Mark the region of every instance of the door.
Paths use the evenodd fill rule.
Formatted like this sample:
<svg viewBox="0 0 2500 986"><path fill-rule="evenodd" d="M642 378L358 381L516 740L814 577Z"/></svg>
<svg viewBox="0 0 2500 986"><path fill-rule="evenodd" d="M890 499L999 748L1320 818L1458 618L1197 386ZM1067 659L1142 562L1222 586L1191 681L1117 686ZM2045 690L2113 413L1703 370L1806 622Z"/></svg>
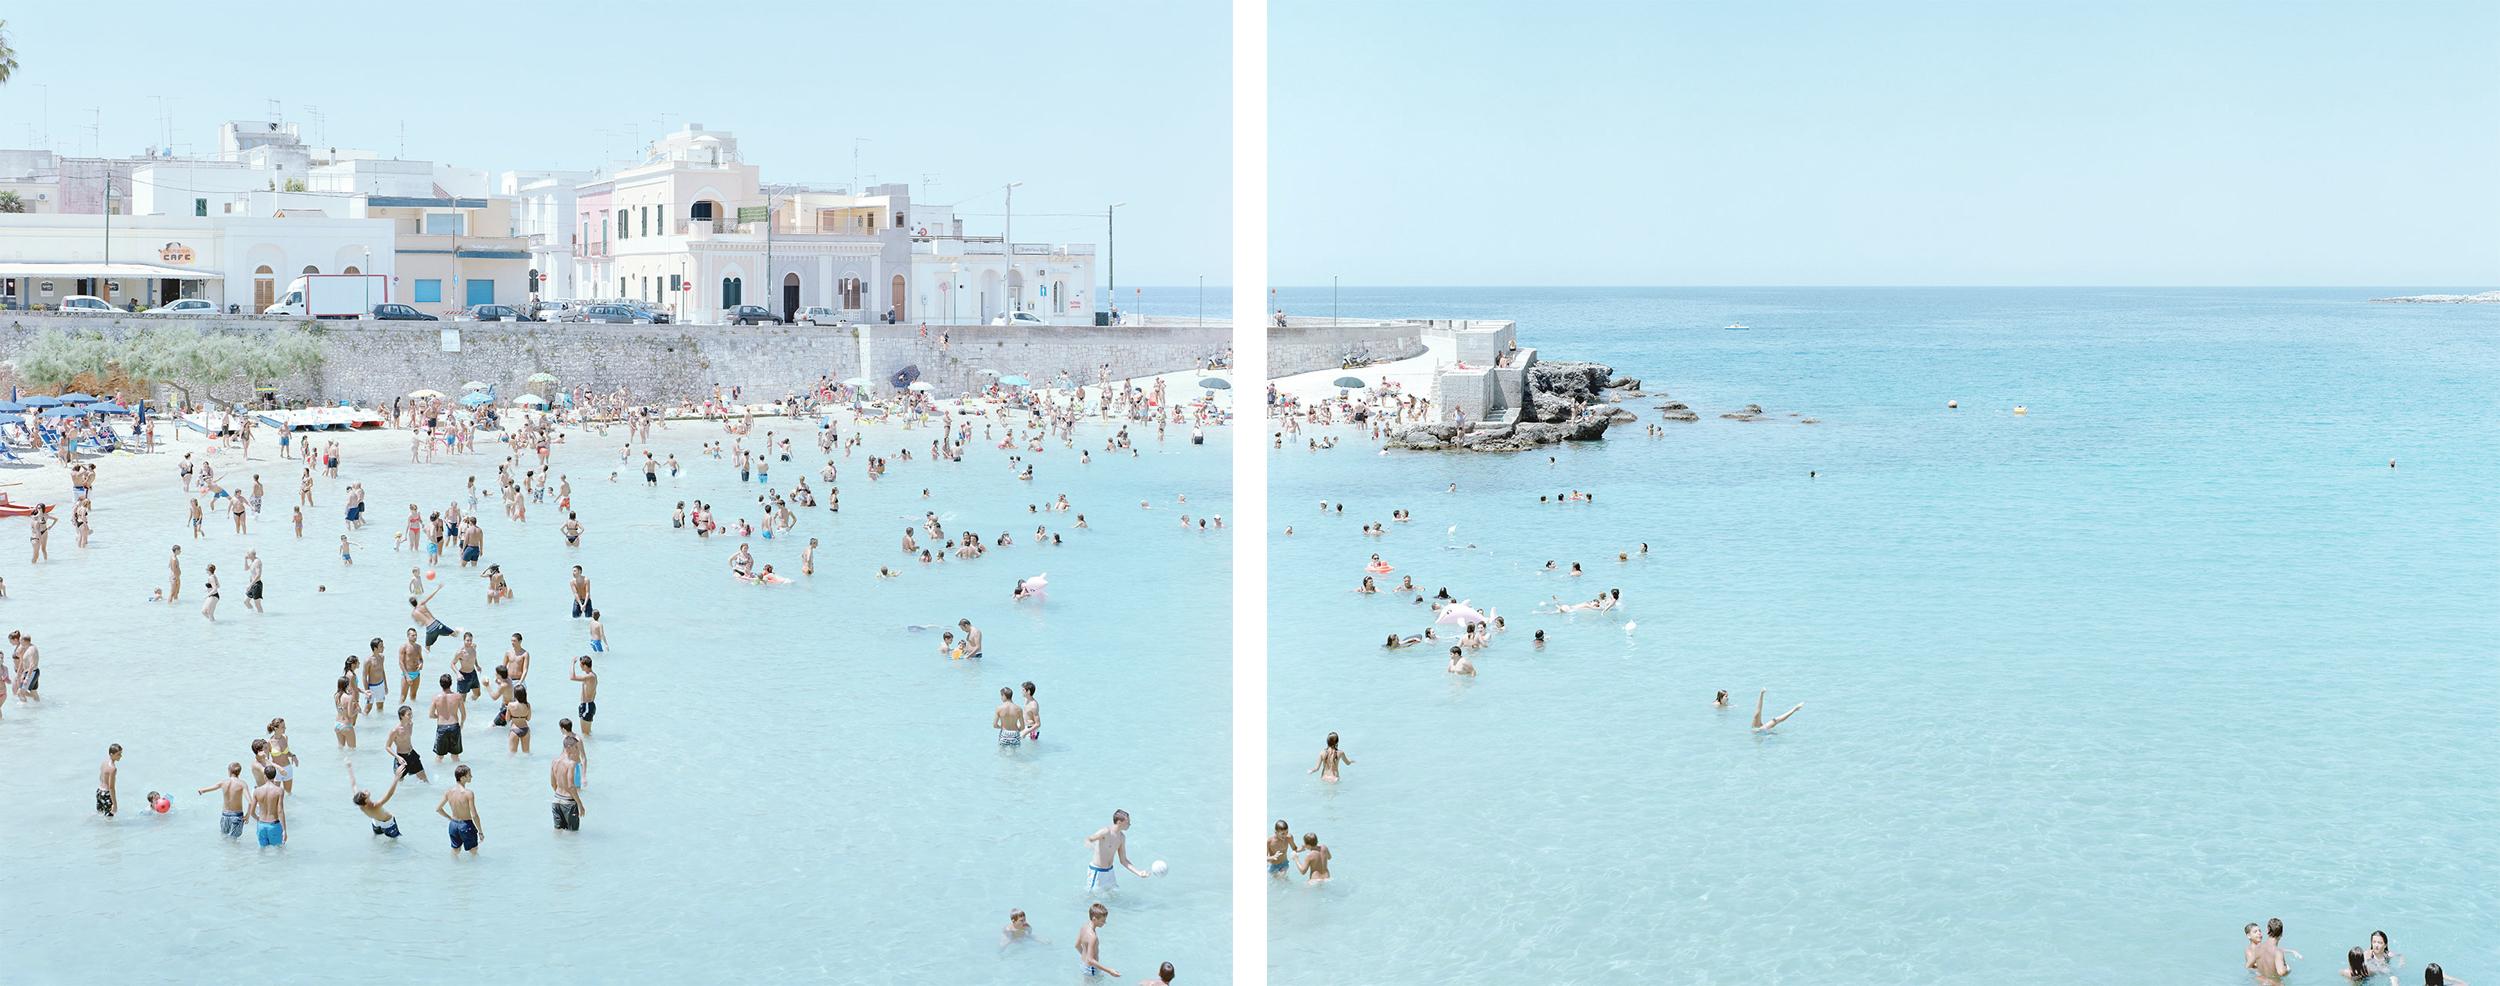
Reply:
<svg viewBox="0 0 2500 986"><path fill-rule="evenodd" d="M794 321L800 305L801 283L798 274L786 274L783 284L782 315L785 322Z"/></svg>
<svg viewBox="0 0 2500 986"><path fill-rule="evenodd" d="M889 300L896 322L906 321L910 318L907 305L906 282L904 275L896 274L891 277Z"/></svg>

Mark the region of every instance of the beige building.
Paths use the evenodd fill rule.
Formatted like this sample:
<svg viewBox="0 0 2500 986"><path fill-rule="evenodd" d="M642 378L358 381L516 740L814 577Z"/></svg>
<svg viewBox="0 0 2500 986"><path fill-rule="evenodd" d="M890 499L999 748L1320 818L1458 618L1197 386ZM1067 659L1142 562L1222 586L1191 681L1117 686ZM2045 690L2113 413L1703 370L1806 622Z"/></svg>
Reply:
<svg viewBox="0 0 2500 986"><path fill-rule="evenodd" d="M365 216L390 222L395 245L393 297L432 315L485 304L521 305L529 301L528 282L530 255L526 238L505 235L511 228L511 199L491 197L432 197L367 195L364 199Z"/></svg>

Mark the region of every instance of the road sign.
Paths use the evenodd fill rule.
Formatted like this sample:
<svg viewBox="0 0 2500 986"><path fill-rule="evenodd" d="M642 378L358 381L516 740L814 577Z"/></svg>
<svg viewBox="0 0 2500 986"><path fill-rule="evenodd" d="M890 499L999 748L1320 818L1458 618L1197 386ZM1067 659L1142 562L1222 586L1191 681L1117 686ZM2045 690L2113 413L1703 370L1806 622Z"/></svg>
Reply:
<svg viewBox="0 0 2500 986"><path fill-rule="evenodd" d="M737 221L741 223L764 221L769 218L769 209L765 207L740 207L737 211Z"/></svg>

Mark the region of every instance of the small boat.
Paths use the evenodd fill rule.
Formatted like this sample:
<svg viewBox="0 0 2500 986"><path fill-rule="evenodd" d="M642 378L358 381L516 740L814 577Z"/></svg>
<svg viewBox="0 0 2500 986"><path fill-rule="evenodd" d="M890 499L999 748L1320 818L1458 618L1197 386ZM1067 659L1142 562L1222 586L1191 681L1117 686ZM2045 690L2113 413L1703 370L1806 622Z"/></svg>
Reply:
<svg viewBox="0 0 2500 986"><path fill-rule="evenodd" d="M0 517L15 517L28 516L37 512L39 506L14 502L10 500L6 493L0 493ZM48 513L52 507L48 505L41 505L40 509Z"/></svg>
<svg viewBox="0 0 2500 986"><path fill-rule="evenodd" d="M1740 323L1733 323L1723 328L1729 330L1747 330L1749 327Z"/></svg>

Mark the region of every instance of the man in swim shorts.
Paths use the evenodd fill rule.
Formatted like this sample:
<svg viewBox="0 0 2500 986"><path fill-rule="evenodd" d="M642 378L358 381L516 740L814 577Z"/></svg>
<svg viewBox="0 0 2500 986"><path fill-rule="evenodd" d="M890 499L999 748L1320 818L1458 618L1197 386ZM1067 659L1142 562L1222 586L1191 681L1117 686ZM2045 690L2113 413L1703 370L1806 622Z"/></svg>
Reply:
<svg viewBox="0 0 2500 986"><path fill-rule="evenodd" d="M999 692L1001 700L994 709L993 726L997 732L997 744L1001 747L1016 747L1022 744L1024 725L1022 708L1015 702L1012 688L1002 687Z"/></svg>
<svg viewBox="0 0 2500 986"><path fill-rule="evenodd" d="M115 815L117 808L117 784L118 762L124 751L119 743L108 746L108 753L100 768L95 805L98 813L109 818Z"/></svg>
<svg viewBox="0 0 2500 986"><path fill-rule="evenodd" d="M963 646L964 656L969 659L983 657L983 634L967 618L959 619L958 626L964 633L964 641Z"/></svg>
<svg viewBox="0 0 2500 986"><path fill-rule="evenodd" d="M278 779L278 768L274 765L262 767L263 783L251 793L249 803L251 819L256 823L258 845L262 847L282 846L285 841L284 789Z"/></svg>
<svg viewBox="0 0 2500 986"><path fill-rule="evenodd" d="M384 668L383 639L375 636L369 640L369 653L364 657L360 669L361 679L366 692L367 711L378 712L383 709L388 698L388 686Z"/></svg>
<svg viewBox="0 0 2500 986"><path fill-rule="evenodd" d="M572 566L571 587L573 600L572 607L572 618L578 619L588 616L593 608L590 593L590 582L580 565Z"/></svg>
<svg viewBox="0 0 2500 986"><path fill-rule="evenodd" d="M455 860L464 849L474 856L482 838L482 817L478 811L474 793L468 786L472 777L472 770L465 764L457 767L454 774L455 786L445 792L436 809L437 814L449 820L448 833Z"/></svg>
<svg viewBox="0 0 2500 986"><path fill-rule="evenodd" d="M1085 842L1092 847L1092 859L1088 866L1087 891L1097 893L1110 893L1116 891L1118 882L1114 865L1126 869L1141 878L1147 877L1147 873L1133 865L1127 857L1125 834L1130 825L1130 815L1124 810L1115 810L1111 823L1086 838Z"/></svg>
<svg viewBox="0 0 2500 986"><path fill-rule="evenodd" d="M450 674L441 674L438 679L440 691L430 704L430 717L435 721L437 730L433 751L439 764L447 757L456 758L464 752L461 731L466 715L466 704L453 690L453 680Z"/></svg>
<svg viewBox="0 0 2500 986"><path fill-rule="evenodd" d="M579 831L584 809L578 784L578 762L575 758L580 740L568 737L563 749L550 765L550 781L553 794L551 809L555 829L559 831Z"/></svg>
<svg viewBox="0 0 2500 986"><path fill-rule="evenodd" d="M1107 908L1104 904L1097 902L1089 906L1087 923L1081 928L1075 942L1075 948L1081 959L1080 975L1090 978L1107 974L1115 979L1121 975L1118 971L1100 962L1100 943L1098 931L1107 921Z"/></svg>
<svg viewBox="0 0 2500 986"><path fill-rule="evenodd" d="M220 791L222 807L219 824L221 834L228 838L239 839L243 831L245 815L244 802L250 788L242 778L243 766L238 762L230 762L227 777L209 786L198 789L197 794Z"/></svg>

